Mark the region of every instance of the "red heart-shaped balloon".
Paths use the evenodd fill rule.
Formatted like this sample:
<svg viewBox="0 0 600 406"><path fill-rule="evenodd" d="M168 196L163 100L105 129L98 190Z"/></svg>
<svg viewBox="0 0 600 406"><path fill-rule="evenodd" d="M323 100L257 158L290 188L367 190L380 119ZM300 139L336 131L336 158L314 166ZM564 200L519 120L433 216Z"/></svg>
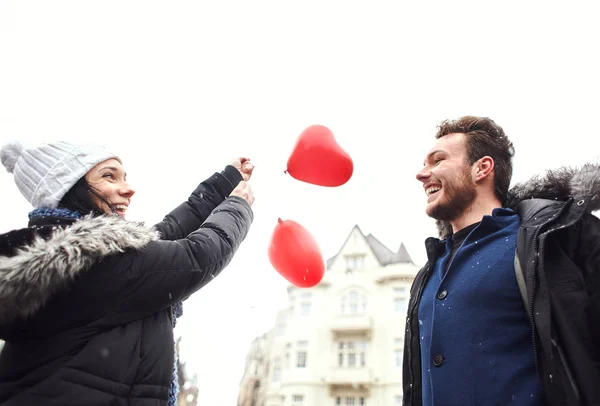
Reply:
<svg viewBox="0 0 600 406"><path fill-rule="evenodd" d="M292 153L287 162L287 173L298 180L317 185L333 187L345 184L351 177L354 169L351 157L339 145L330 129L322 125L314 125L305 129L298 138Z"/></svg>
<svg viewBox="0 0 600 406"><path fill-rule="evenodd" d="M268 256L270 261L273 266L284 278L297 287L305 288L317 285L323 279L325 267L323 258L319 246L311 235L305 228L295 221L278 219L278 223L274 229L268 249Z"/></svg>

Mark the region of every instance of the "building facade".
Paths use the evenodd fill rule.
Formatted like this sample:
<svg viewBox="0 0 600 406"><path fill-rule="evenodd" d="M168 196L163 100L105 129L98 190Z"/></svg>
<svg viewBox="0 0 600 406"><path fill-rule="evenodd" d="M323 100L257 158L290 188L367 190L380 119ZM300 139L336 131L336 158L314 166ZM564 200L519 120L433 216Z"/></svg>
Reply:
<svg viewBox="0 0 600 406"><path fill-rule="evenodd" d="M184 362L178 356L177 363L178 368L177 368L179 391L177 402L177 406L197 406L197 402L199 391L197 384L197 377L194 373L193 377L189 377L186 369L186 363ZM180 352L180 343L182 338L180 336L176 341L176 349L178 355Z"/></svg>
<svg viewBox="0 0 600 406"><path fill-rule="evenodd" d="M265 404L266 394L266 378L269 373L269 355L270 341L272 334L266 333L261 336L256 338L252 343L245 362L245 371L241 381L237 404L239 406L261 406Z"/></svg>
<svg viewBox="0 0 600 406"><path fill-rule="evenodd" d="M298 288L292 285L288 287L288 306L278 313L273 329L260 338L260 346L254 342L247 360L246 371L240 386L247 400L248 387L254 386L254 403L238 403L239 406L388 406L402 405L402 360L406 312L410 287L418 270L403 245L394 253L371 235L364 235L356 225L338 253L327 261L327 270L323 279L317 286L307 289ZM262 359L260 367L256 367L258 359Z"/></svg>

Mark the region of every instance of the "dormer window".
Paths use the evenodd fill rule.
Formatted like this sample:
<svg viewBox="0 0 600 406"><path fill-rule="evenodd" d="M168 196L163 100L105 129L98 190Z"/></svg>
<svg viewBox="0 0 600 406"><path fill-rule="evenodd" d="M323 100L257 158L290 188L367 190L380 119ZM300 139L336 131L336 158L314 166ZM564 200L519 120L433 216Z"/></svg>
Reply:
<svg viewBox="0 0 600 406"><path fill-rule="evenodd" d="M346 266L346 273L351 273L354 271L359 270L364 268L364 263L365 255L359 254L361 255L357 255L356 254L352 255L347 255L345 256Z"/></svg>

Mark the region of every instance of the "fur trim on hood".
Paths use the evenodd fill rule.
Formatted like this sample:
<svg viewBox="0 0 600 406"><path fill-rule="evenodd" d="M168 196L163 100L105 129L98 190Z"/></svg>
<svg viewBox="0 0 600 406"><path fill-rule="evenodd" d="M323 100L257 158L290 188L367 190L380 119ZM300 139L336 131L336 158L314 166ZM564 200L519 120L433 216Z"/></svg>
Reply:
<svg viewBox="0 0 600 406"><path fill-rule="evenodd" d="M47 239L36 237L31 244L19 248L14 256L6 256L0 253L0 325L5 325L19 318L29 317L41 308L51 296L72 282L78 274L87 270L96 262L107 256L131 249L140 249L159 237L157 230L145 227L142 223L129 221L116 216L104 216L94 217L88 216L65 228L57 227Z"/></svg>
<svg viewBox="0 0 600 406"><path fill-rule="evenodd" d="M600 164L595 164L587 163L580 168L568 167L563 167L556 169L547 171L544 176L535 176L524 182L515 185L510 189L505 207L513 209L522 201L526 199L535 198L554 200L566 200L571 197L587 197L588 200L587 211L592 212L600 209ZM436 222L439 238L444 239L453 233L449 222L437 220Z"/></svg>

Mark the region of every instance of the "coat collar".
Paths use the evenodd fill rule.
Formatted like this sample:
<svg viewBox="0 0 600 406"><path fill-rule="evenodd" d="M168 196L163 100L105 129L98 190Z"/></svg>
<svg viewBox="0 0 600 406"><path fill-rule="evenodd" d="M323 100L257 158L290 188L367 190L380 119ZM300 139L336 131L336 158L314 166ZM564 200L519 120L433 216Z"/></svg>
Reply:
<svg viewBox="0 0 600 406"><path fill-rule="evenodd" d="M505 207L516 210L519 203L527 199L544 199L558 201L565 201L571 198L577 201L584 200L587 212L592 212L600 209L600 164L588 163L579 168L573 167L563 167L548 171L542 176L535 176L524 182L516 184L510 189ZM453 233L449 222L436 220L439 238L444 239Z"/></svg>
<svg viewBox="0 0 600 406"><path fill-rule="evenodd" d="M33 314L42 307L53 294L74 281L79 274L89 269L92 265L106 256L132 249L140 249L159 237L156 230L145 227L143 223L127 221L117 216L102 216L94 217L88 216L76 221L39 224L20 230L16 230L0 236L0 326L13 321L18 318L25 318Z"/></svg>

